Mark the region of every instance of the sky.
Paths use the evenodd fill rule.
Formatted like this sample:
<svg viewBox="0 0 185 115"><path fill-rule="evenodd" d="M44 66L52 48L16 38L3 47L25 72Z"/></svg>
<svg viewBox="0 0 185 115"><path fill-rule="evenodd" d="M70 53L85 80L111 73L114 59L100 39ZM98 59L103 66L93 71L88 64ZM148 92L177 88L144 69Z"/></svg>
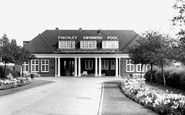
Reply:
<svg viewBox="0 0 185 115"><path fill-rule="evenodd" d="M86 29L96 30L100 29L104 30L133 30L139 34L149 30L155 30L160 31L164 33L170 34L175 33L174 28L170 26L172 24L170 20L174 15L174 10L172 7L176 0L0 0L0 37L5 33L9 39L16 39L18 45L22 45L23 41L27 41L31 40L40 33L41 33L47 29L54 29L57 27L62 30L62 29L66 29L70 30L75 29L75 30L81 28L85 30Z"/></svg>

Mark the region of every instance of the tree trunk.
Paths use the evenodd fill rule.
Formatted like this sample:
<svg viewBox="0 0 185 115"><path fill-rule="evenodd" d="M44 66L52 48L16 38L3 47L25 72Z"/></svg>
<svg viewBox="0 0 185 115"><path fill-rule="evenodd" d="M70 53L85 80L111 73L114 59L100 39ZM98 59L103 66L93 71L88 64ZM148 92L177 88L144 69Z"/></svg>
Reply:
<svg viewBox="0 0 185 115"><path fill-rule="evenodd" d="M6 78L6 63L5 61L4 70L4 78Z"/></svg>
<svg viewBox="0 0 185 115"><path fill-rule="evenodd" d="M163 82L164 86L166 86L166 78L165 77L163 64L161 64L161 68L162 72Z"/></svg>
<svg viewBox="0 0 185 115"><path fill-rule="evenodd" d="M23 64L21 64L21 67L22 77L24 76L23 73L24 75L23 70Z"/></svg>
<svg viewBox="0 0 185 115"><path fill-rule="evenodd" d="M150 63L151 68L151 72L150 81L152 84L153 80L153 65L154 64Z"/></svg>

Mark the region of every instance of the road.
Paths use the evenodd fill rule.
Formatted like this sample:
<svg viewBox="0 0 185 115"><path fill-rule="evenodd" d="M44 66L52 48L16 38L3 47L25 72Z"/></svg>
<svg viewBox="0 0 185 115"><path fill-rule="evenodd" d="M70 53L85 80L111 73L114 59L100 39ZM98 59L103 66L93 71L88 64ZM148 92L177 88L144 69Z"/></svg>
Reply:
<svg viewBox="0 0 185 115"><path fill-rule="evenodd" d="M23 91L18 92L13 94L1 97L0 98L0 114L5 115L97 115L99 108L101 94L102 82L103 82L115 79L121 79L119 78L91 78L93 77L87 78L88 77L84 78L65 77L61 78L61 77L54 78L50 77L51 78L36 78L39 79L43 79L47 80L54 81L56 82L45 85L33 88Z"/></svg>

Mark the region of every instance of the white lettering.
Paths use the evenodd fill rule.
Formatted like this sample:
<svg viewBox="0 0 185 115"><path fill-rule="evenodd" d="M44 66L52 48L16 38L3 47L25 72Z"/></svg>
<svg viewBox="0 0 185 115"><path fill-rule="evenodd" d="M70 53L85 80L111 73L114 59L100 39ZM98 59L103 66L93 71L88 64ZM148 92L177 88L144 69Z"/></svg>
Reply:
<svg viewBox="0 0 185 115"><path fill-rule="evenodd" d="M107 36L107 39L113 40L117 40L119 38L116 36Z"/></svg>
<svg viewBox="0 0 185 115"><path fill-rule="evenodd" d="M83 36L83 39L103 39L103 36Z"/></svg>
<svg viewBox="0 0 185 115"><path fill-rule="evenodd" d="M77 39L78 36L58 36L58 38L59 40L64 39Z"/></svg>

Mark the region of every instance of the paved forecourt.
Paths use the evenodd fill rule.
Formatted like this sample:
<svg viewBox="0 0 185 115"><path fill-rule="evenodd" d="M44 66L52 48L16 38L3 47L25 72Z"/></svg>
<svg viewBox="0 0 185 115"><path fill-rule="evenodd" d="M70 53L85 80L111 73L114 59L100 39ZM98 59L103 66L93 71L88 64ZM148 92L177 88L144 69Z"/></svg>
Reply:
<svg viewBox="0 0 185 115"><path fill-rule="evenodd" d="M119 79L121 78L112 77L114 78L106 78L100 77L102 78L95 77L97 78L87 77L78 78L70 77L50 77L42 78L44 77L40 78L35 78L38 79L54 81L56 81L55 82L45 85L18 92L10 95L0 97L0 114L5 115L59 115L96 115L98 114L100 102L101 94L102 83L110 80Z"/></svg>

